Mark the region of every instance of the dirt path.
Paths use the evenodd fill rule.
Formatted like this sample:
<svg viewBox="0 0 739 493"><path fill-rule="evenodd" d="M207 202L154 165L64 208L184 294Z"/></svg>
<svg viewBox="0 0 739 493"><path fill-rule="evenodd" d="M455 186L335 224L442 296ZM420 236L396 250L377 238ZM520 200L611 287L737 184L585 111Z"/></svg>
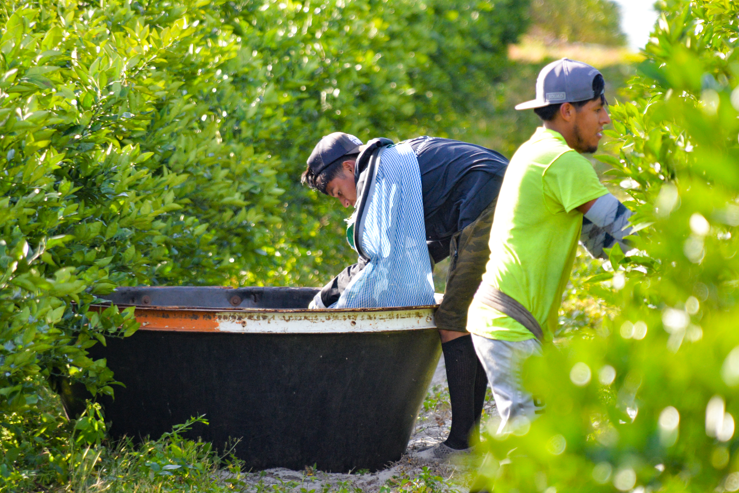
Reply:
<svg viewBox="0 0 739 493"><path fill-rule="evenodd" d="M414 456L414 452L442 441L446 438L451 422L451 416L443 356L436 370L428 393L418 418L406 452L400 460L387 469L372 473L355 473L351 474L329 473L308 469L301 471L278 468L246 474L243 478L246 488L243 492L299 492L303 493L334 492L338 493L414 491L441 492L466 491L464 468L421 460ZM495 411L489 398L486 407L487 415Z"/></svg>

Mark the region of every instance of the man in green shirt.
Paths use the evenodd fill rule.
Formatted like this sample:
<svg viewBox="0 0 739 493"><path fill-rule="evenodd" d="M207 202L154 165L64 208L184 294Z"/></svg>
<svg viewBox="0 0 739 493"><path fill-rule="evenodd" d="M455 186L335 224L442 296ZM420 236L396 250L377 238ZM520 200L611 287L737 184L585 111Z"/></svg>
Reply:
<svg viewBox="0 0 739 493"><path fill-rule="evenodd" d="M538 409L532 398L521 386L520 368L525 358L541 352L541 342L551 341L563 292L570 275L579 240L596 256L602 256L603 248L611 247L628 233L628 211L600 182L590 163L581 154L595 152L602 135L603 127L610 123L604 95L605 82L599 71L584 63L563 59L546 66L539 74L536 87L537 99L515 106L519 110L533 108L544 124L519 148L510 163L501 188L489 242L491 254L482 281L468 312L468 331L472 333L475 349L486 371L502 421L499 433L516 426L516 420L531 420Z"/></svg>

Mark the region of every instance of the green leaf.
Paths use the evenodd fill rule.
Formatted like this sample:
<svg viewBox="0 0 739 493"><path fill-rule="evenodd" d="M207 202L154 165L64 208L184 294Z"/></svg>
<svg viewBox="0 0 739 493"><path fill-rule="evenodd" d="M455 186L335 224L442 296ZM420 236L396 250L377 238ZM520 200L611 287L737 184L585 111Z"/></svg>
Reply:
<svg viewBox="0 0 739 493"><path fill-rule="evenodd" d="M604 251L608 256L612 266L615 271L621 263L625 257L624 253L619 245L620 244L615 244L612 248L608 249L604 249Z"/></svg>
<svg viewBox="0 0 739 493"><path fill-rule="evenodd" d="M74 239L73 235L58 235L52 237L47 240L46 245L46 249L50 249L58 245L61 245Z"/></svg>
<svg viewBox="0 0 739 493"><path fill-rule="evenodd" d="M56 47L59 42L63 39L63 31L58 25L54 25L48 30L41 43L41 47L46 50L50 50Z"/></svg>

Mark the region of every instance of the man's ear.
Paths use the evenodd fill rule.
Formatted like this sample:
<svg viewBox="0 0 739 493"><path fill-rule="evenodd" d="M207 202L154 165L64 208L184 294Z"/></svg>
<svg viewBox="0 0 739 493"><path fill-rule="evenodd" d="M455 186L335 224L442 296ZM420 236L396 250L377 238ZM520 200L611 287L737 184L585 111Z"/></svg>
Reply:
<svg viewBox="0 0 739 493"><path fill-rule="evenodd" d="M352 159L353 160L349 160L343 161L342 165L345 170L350 174L354 174L355 168L355 163L356 161Z"/></svg>
<svg viewBox="0 0 739 493"><path fill-rule="evenodd" d="M568 103L564 103L560 106L559 113L562 119L566 122L570 122L574 116L576 109L572 104Z"/></svg>

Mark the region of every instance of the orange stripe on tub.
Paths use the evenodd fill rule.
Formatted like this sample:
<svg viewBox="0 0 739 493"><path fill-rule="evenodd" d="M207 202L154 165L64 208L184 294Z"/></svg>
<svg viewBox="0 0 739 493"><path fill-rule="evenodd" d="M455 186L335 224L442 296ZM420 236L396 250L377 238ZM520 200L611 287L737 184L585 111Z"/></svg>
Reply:
<svg viewBox="0 0 739 493"><path fill-rule="evenodd" d="M155 310L150 309L142 310L136 309L135 314L136 319L141 325L140 330L184 331L185 332L219 332L219 325L216 312L209 311L197 311Z"/></svg>

